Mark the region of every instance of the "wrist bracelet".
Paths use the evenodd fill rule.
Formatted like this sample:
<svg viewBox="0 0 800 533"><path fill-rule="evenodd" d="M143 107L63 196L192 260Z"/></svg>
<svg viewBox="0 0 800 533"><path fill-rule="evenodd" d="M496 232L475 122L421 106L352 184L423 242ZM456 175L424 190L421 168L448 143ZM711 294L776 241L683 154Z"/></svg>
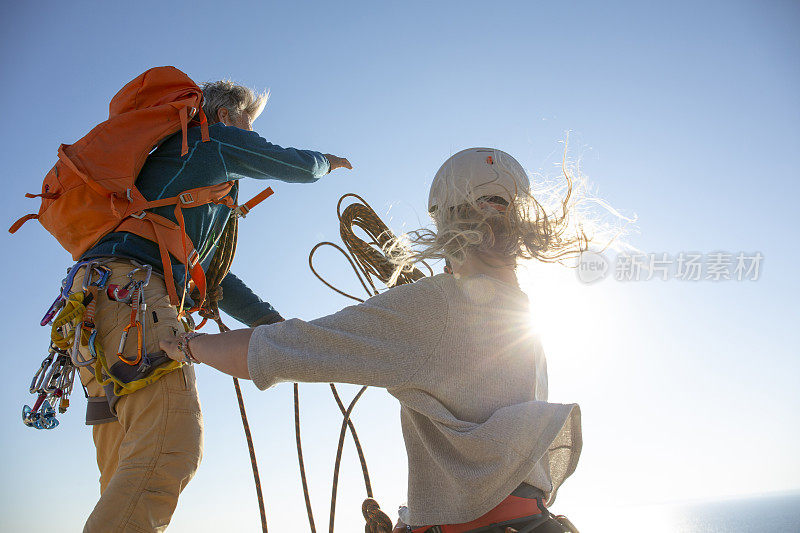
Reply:
<svg viewBox="0 0 800 533"><path fill-rule="evenodd" d="M207 334L193 331L184 334L179 337L178 344L178 348L184 356L185 363L190 364L196 363L199 364L202 362L195 358L191 351L189 344L190 340L194 339L194 338L206 335Z"/></svg>

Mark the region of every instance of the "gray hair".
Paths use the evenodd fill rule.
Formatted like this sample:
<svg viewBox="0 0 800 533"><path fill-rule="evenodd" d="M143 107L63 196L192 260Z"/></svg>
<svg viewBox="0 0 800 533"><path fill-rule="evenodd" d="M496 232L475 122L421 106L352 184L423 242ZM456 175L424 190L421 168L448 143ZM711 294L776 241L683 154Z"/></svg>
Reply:
<svg viewBox="0 0 800 533"><path fill-rule="evenodd" d="M246 113L252 122L261 114L269 97L269 91L258 93L247 87L236 84L230 80L222 80L213 82L206 82L202 84L204 100L203 109L210 123L217 122L218 112L221 108L225 108L234 120L240 117L242 113Z"/></svg>

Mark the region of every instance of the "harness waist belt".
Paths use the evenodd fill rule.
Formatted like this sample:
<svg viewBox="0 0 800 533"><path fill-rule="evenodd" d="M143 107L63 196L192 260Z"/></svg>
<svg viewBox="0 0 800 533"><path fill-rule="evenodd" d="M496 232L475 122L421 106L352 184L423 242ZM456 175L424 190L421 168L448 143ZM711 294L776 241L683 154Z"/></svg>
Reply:
<svg viewBox="0 0 800 533"><path fill-rule="evenodd" d="M432 526L426 526L419 528L413 529L413 533L425 533L430 531L434 533L466 533L496 524L503 524L523 519L532 518L538 515L542 515L548 513L539 498L532 499L511 495L497 506L482 516L468 523Z"/></svg>

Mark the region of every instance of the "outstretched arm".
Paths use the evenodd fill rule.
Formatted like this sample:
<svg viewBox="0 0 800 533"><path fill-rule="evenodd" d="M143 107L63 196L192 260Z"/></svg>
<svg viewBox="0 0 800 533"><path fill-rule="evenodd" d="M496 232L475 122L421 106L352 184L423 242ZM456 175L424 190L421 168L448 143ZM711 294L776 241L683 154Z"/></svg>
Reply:
<svg viewBox="0 0 800 533"><path fill-rule="evenodd" d="M392 289L361 304L348 307L337 313L311 321L293 319L276 324L219 335L196 337L187 341L188 350L195 359L237 377L250 377L260 389L265 389L283 381L352 383L389 388L401 386L413 378L424 363L439 354L439 345L447 317L447 306L442 290L430 283L419 282ZM176 341L164 341L161 346L173 360L185 360Z"/></svg>
<svg viewBox="0 0 800 533"><path fill-rule="evenodd" d="M233 127L216 125L210 129L212 139L218 143L220 156L226 172L231 179L246 177L260 179L276 179L287 182L304 183L314 182L336 168L353 168L347 159L314 151L282 147L269 142L255 132Z"/></svg>
<svg viewBox="0 0 800 533"><path fill-rule="evenodd" d="M229 375L244 379L250 379L247 360L249 344L253 328L234 330L225 333L204 335L188 340L188 348L195 359ZM184 355L178 347L178 338L170 338L160 341L160 348L166 352L170 358L180 361L184 361Z"/></svg>

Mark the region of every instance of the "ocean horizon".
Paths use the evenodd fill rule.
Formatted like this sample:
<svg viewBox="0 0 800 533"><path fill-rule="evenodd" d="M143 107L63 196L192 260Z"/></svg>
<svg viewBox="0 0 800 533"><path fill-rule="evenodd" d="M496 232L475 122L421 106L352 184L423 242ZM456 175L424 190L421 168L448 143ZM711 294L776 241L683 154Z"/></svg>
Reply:
<svg viewBox="0 0 800 533"><path fill-rule="evenodd" d="M580 510L552 510L557 513L564 512L582 533L627 532L649 533L800 533L800 492L795 491L710 500L652 505L615 506Z"/></svg>

